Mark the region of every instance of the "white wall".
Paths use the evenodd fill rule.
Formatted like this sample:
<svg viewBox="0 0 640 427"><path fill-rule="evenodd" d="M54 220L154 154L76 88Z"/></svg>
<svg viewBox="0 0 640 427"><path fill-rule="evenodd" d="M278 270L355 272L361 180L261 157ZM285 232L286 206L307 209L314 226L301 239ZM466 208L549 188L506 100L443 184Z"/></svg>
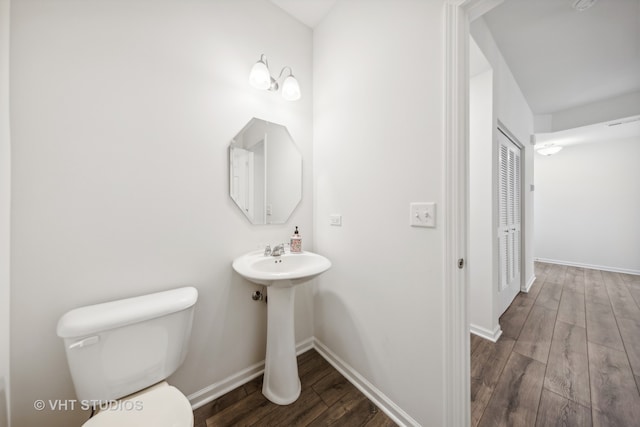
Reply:
<svg viewBox="0 0 640 427"><path fill-rule="evenodd" d="M640 274L640 170L637 163L640 158L640 138L567 146L561 153L547 157L536 155L535 173L536 177L536 223L535 256L540 259L603 269Z"/></svg>
<svg viewBox="0 0 640 427"><path fill-rule="evenodd" d="M494 217L496 194L496 172L494 167L496 151L493 141L495 124L493 90L493 72L491 69L470 79L469 90L469 136L469 261L468 265L469 289L469 319L471 331L476 334L493 339L499 331L497 305L498 297L496 283L498 276L496 258L498 256Z"/></svg>
<svg viewBox="0 0 640 427"><path fill-rule="evenodd" d="M498 48L484 20L480 18L472 22L470 30L471 34L494 70L494 93L496 117L518 140L523 146L524 167L523 186L523 249L522 284L523 288L530 286L534 279L533 259L534 205L533 192L531 188L534 178L534 152L533 147L530 143L530 137L533 133L533 114L513 75ZM494 128L494 140L496 139Z"/></svg>
<svg viewBox="0 0 640 427"><path fill-rule="evenodd" d="M443 35L444 21L443 1L423 1L339 0L314 32L314 198L316 250L332 259L333 267L320 277L315 299L315 337L421 425L441 425L443 421L443 239L442 219L448 214L442 211L443 185ZM437 228L409 228L409 204L416 201L437 202ZM343 227L329 226L329 214L343 214Z"/></svg>
<svg viewBox="0 0 640 427"><path fill-rule="evenodd" d="M533 196L529 189L533 181L533 149L529 142L533 129L533 115L521 91L483 19L479 18L471 24L472 46L476 45L489 63L492 70L474 77L470 80L470 169L469 206L470 212L469 233L469 314L470 328L473 333L493 340L497 339L501 333L499 318L501 314L497 285L499 278L499 256L497 248L497 158L497 127L499 122L518 139L523 146L524 169L523 184L523 257L521 289L525 290L533 281ZM474 55L476 62L481 54Z"/></svg>
<svg viewBox="0 0 640 427"><path fill-rule="evenodd" d="M11 165L9 106L9 28L10 0L0 0L0 427L8 427L9 409L9 390L10 380L9 349L10 341L9 328L10 306L10 205Z"/></svg>
<svg viewBox="0 0 640 427"><path fill-rule="evenodd" d="M640 114L640 91L638 91L595 102L566 110L554 112L552 115L552 128L548 131L557 131L619 119L621 118L634 116Z"/></svg>
<svg viewBox="0 0 640 427"><path fill-rule="evenodd" d="M11 372L13 425L78 426L89 414L74 411L34 411L35 399L71 399L75 397L61 341L55 334L56 322L63 313L74 307L187 285L197 286L199 293L189 356L170 382L189 395L265 359L266 305L251 301L253 286L232 273L231 260L261 243L287 241L295 224L301 227L306 247L312 248L312 32L266 0L186 1L182 0L126 1L27 0L13 3L11 15L12 214ZM228 197L228 143L253 116L286 125L303 154L303 200L287 224L280 226L252 226ZM255 90L248 83L249 71L262 52L266 54L275 74L284 64L292 67L304 93L296 104L284 101L279 95ZM299 342L313 335L310 285L299 288L296 304L296 337Z"/></svg>

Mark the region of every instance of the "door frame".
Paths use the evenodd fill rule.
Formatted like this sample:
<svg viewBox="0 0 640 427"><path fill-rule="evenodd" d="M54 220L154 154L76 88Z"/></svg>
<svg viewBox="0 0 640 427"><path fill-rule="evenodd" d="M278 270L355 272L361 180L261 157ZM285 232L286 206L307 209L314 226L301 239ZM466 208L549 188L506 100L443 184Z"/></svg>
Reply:
<svg viewBox="0 0 640 427"><path fill-rule="evenodd" d="M444 49L444 164L444 252L444 347L443 351L444 391L444 425L466 427L470 425L470 338L468 318L468 268L459 268L458 261L467 257L468 181L469 120L468 116L469 94L468 39L470 22L504 1L502 0L447 0L444 5L445 20Z"/></svg>

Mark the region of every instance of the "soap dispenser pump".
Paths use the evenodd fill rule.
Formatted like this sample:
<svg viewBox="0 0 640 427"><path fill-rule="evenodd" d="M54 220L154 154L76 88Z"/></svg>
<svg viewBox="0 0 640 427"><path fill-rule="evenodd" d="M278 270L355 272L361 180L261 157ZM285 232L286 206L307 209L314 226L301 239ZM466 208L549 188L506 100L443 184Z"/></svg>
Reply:
<svg viewBox="0 0 640 427"><path fill-rule="evenodd" d="M290 242L290 252L293 253L301 253L302 251L302 239L300 235L298 230L298 226L296 226L295 229L294 233L291 237Z"/></svg>

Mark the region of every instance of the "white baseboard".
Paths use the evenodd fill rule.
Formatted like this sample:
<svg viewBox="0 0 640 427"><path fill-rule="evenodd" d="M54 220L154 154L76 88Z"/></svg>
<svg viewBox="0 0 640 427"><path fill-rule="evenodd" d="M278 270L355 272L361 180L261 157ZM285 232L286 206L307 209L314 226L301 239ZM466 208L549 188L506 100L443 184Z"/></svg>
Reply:
<svg viewBox="0 0 640 427"><path fill-rule="evenodd" d="M264 360L243 370L202 389L186 397L194 410L209 403L232 390L243 385L264 373ZM296 345L296 354L300 354L309 350L314 347L314 338L309 338Z"/></svg>
<svg viewBox="0 0 640 427"><path fill-rule="evenodd" d="M493 342L496 342L502 334L502 331L499 323L494 330L495 331L491 331L485 328L476 325L470 324L470 332L475 335L483 338Z"/></svg>
<svg viewBox="0 0 640 427"><path fill-rule="evenodd" d="M615 267L596 265L567 261L557 260L542 258L534 258L534 261L537 261L547 263L563 265L577 267L607 271L613 272L624 273L634 275L640 275L640 270L631 269Z"/></svg>
<svg viewBox="0 0 640 427"><path fill-rule="evenodd" d="M296 345L296 353L300 354L309 350L314 347L322 357L335 368L351 383L357 388L396 423L400 426L421 426L411 417L354 369L319 341L312 337ZM264 360L186 397L194 410L216 399L234 389L241 386L264 373Z"/></svg>
<svg viewBox="0 0 640 427"><path fill-rule="evenodd" d="M354 369L329 349L316 338L314 341L314 346L317 351L321 355L352 384L357 388L397 424L401 426L420 426L420 424L405 412L378 389Z"/></svg>
<svg viewBox="0 0 640 427"><path fill-rule="evenodd" d="M525 286L525 289L523 289L520 291L527 293L529 292L532 286L536 279L536 276L534 275L533 274Z"/></svg>

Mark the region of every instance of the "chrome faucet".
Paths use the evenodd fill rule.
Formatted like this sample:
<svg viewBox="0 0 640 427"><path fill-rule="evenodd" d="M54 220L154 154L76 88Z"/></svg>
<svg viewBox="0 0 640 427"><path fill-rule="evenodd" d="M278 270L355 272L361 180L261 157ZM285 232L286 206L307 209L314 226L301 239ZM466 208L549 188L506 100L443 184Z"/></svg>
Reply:
<svg viewBox="0 0 640 427"><path fill-rule="evenodd" d="M264 256L270 256L272 252L272 250L269 244L267 244L264 251Z"/></svg>
<svg viewBox="0 0 640 427"><path fill-rule="evenodd" d="M285 254L284 245L285 244L279 244L275 246L271 252L271 256L277 257L282 255Z"/></svg>

